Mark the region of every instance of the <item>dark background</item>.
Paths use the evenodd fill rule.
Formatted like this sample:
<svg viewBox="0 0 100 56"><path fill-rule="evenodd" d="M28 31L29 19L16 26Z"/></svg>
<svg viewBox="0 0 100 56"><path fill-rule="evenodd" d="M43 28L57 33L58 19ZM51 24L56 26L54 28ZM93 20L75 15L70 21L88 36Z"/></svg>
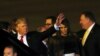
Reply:
<svg viewBox="0 0 100 56"><path fill-rule="evenodd" d="M79 20L80 13L84 10L89 10L93 11L96 17L97 22L100 24L99 21L100 23L100 0L96 1L98 0L0 0L0 21L7 21L9 22L13 19L19 16L25 16L27 18L29 26L29 30L34 30L38 27L44 24L44 18L48 16L57 16L58 13L63 11L65 14L65 15L71 23L71 27L73 31L78 31L80 29Z"/></svg>

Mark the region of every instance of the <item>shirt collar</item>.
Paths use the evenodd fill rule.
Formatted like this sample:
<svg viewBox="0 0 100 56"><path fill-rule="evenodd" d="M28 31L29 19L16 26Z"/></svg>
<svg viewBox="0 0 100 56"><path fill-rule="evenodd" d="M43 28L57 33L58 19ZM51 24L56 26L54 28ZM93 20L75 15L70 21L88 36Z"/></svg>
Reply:
<svg viewBox="0 0 100 56"><path fill-rule="evenodd" d="M93 24L86 30L91 31L95 24L94 22Z"/></svg>
<svg viewBox="0 0 100 56"><path fill-rule="evenodd" d="M22 35L18 33L18 39L22 39L20 38ZM26 35L23 35L24 38Z"/></svg>

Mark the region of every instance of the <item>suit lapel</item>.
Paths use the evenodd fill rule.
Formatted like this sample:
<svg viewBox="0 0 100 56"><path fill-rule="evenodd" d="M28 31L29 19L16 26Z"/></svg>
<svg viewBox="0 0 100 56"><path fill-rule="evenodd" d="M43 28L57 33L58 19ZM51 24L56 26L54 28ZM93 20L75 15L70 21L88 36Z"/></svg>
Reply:
<svg viewBox="0 0 100 56"><path fill-rule="evenodd" d="M87 37L86 41L84 45L85 47L87 45L89 40L91 39L93 34L91 33L93 32L90 32L88 37Z"/></svg>
<svg viewBox="0 0 100 56"><path fill-rule="evenodd" d="M27 35L26 38L27 42L30 48L31 45L30 36Z"/></svg>
<svg viewBox="0 0 100 56"><path fill-rule="evenodd" d="M18 35L19 34L13 34L13 37L17 39Z"/></svg>

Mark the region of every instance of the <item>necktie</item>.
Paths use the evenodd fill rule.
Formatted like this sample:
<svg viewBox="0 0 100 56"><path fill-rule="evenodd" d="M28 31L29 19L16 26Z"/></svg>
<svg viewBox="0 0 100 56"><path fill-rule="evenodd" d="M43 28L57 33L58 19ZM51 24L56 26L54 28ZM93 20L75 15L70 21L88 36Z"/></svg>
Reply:
<svg viewBox="0 0 100 56"><path fill-rule="evenodd" d="M82 39L82 44L84 47L84 45L89 34L89 30L87 30L84 35Z"/></svg>
<svg viewBox="0 0 100 56"><path fill-rule="evenodd" d="M23 44L23 37L22 35L20 40Z"/></svg>

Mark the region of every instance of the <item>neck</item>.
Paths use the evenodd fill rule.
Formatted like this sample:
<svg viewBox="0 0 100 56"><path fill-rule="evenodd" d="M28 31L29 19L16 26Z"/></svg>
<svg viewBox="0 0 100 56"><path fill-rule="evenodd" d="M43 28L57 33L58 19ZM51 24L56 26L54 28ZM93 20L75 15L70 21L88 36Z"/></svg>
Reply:
<svg viewBox="0 0 100 56"><path fill-rule="evenodd" d="M88 25L87 29L92 25L96 22L90 22Z"/></svg>
<svg viewBox="0 0 100 56"><path fill-rule="evenodd" d="M24 36L26 34L18 33L19 34L22 36Z"/></svg>

